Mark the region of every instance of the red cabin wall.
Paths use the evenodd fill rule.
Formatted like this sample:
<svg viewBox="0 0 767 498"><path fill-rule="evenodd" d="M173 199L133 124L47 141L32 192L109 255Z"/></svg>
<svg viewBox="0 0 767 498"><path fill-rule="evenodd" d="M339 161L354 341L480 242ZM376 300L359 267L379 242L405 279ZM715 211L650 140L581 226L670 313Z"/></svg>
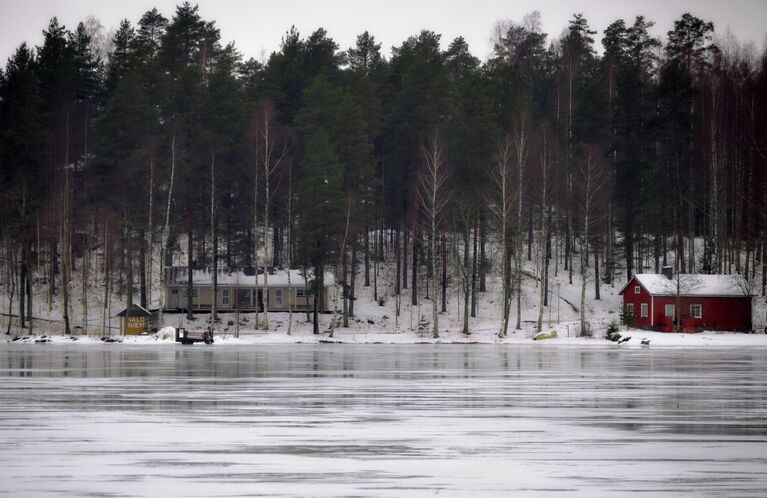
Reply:
<svg viewBox="0 0 767 498"><path fill-rule="evenodd" d="M706 330L743 331L751 329L751 297L683 297L680 301L682 331L687 332ZM658 330L669 332L674 330L673 318L665 316L665 304L676 305L676 299L672 296L655 296L655 324ZM702 304L702 317L697 319L690 316L690 304Z"/></svg>
<svg viewBox="0 0 767 498"><path fill-rule="evenodd" d="M626 305L630 303L634 304L634 313L633 326L641 328L651 328L652 303L651 296L634 278L631 282L625 289L623 295L623 310L625 314L627 308ZM645 302L648 306L648 314L647 318L641 318L641 304ZM635 294L634 286L640 286L640 294Z"/></svg>

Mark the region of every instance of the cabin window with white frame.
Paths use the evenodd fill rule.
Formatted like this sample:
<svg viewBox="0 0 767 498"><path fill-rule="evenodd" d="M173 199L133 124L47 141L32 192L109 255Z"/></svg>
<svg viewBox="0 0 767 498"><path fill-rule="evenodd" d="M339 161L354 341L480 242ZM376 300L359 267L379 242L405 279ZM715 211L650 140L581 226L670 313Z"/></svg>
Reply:
<svg viewBox="0 0 767 498"><path fill-rule="evenodd" d="M275 304L280 305L284 304L283 303L283 290L281 289L275 289Z"/></svg>
<svg viewBox="0 0 767 498"><path fill-rule="evenodd" d="M648 304L646 303L641 303L640 308L640 314L641 318L647 318L648 316Z"/></svg>
<svg viewBox="0 0 767 498"><path fill-rule="evenodd" d="M632 303L627 303L626 306L626 315L629 317L633 317L634 315L634 304Z"/></svg>
<svg viewBox="0 0 767 498"><path fill-rule="evenodd" d="M640 286L635 286L634 289L634 293L636 294L640 294L641 291Z"/></svg>
<svg viewBox="0 0 767 498"><path fill-rule="evenodd" d="M172 291L171 291L173 295L178 295L179 293L179 289L175 288L177 289L172 289Z"/></svg>
<svg viewBox="0 0 767 498"><path fill-rule="evenodd" d="M222 305L229 305L230 294L229 289L223 289L222 292Z"/></svg>
<svg viewBox="0 0 767 498"><path fill-rule="evenodd" d="M665 317L669 317L674 318L675 316L675 305L673 304L666 304L665 307Z"/></svg>
<svg viewBox="0 0 767 498"><path fill-rule="evenodd" d="M301 297L301 298L305 297L305 289L303 288L296 288L296 297Z"/></svg>
<svg viewBox="0 0 767 498"><path fill-rule="evenodd" d="M700 304L691 304L690 307L690 315L692 318L696 318L698 319L702 318L702 305Z"/></svg>

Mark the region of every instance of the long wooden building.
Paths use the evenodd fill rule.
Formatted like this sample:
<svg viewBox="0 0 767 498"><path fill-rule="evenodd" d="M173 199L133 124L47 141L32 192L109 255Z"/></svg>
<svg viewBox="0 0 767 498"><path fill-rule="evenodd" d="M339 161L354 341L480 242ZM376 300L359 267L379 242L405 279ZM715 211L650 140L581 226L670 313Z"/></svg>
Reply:
<svg viewBox="0 0 767 498"><path fill-rule="evenodd" d="M290 306L295 311L313 310L315 297L307 287L314 279L310 270L306 276L301 270L273 268L268 270L268 279L260 269L257 273L251 269L219 270L217 276L217 310L223 312L250 312L263 309L266 302L270 311L288 311ZM186 267L168 267L166 271L166 282L165 311L186 310L188 305L188 273ZM213 272L205 270L192 270L192 310L197 311L206 311L211 309L213 296ZM323 312L330 309L330 295L334 281L332 273L325 273L324 278L324 289L317 297L319 311Z"/></svg>

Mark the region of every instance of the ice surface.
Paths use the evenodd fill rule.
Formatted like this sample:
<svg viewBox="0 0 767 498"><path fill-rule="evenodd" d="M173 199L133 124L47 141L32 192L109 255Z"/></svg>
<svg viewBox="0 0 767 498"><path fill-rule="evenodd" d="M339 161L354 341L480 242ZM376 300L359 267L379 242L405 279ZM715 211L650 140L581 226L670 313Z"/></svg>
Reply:
<svg viewBox="0 0 767 498"><path fill-rule="evenodd" d="M349 345L323 344L190 346L46 344L0 343L0 496L128 495L133 496L528 496L762 496L767 488L767 348L617 348L613 346L499 345Z"/></svg>

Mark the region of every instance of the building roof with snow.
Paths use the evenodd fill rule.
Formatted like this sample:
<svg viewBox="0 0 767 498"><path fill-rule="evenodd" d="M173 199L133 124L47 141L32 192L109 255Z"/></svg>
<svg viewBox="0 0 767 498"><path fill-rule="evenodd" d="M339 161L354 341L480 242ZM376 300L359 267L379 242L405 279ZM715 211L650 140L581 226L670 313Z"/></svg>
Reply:
<svg viewBox="0 0 767 498"><path fill-rule="evenodd" d="M122 317L146 317L151 316L151 313L145 308L137 304L132 304L132 305L119 313L115 316Z"/></svg>
<svg viewBox="0 0 767 498"><path fill-rule="evenodd" d="M746 297L751 295L750 286L748 282L740 276L736 275L679 274L673 275L670 279L664 274L636 274L629 281L618 293L622 294L632 281L636 280L649 294L654 295L666 296L679 294L686 296L723 297Z"/></svg>
<svg viewBox="0 0 767 498"><path fill-rule="evenodd" d="M242 269L234 270L226 270L222 269L217 272L217 286L241 286L246 287L257 286L264 286L267 279L261 270L256 276L254 271L246 271ZM289 286L288 278L290 277L290 285L296 287L304 285L305 280L304 271L299 269L277 268L270 268L268 272L268 286ZM188 278L187 268L183 267L169 268L168 285L186 285ZM200 286L213 285L213 272L209 269L204 270L193 270L192 275L193 285ZM330 272L325 272L324 279L324 286L334 285L334 275ZM306 281L313 281L313 270L306 270Z"/></svg>

